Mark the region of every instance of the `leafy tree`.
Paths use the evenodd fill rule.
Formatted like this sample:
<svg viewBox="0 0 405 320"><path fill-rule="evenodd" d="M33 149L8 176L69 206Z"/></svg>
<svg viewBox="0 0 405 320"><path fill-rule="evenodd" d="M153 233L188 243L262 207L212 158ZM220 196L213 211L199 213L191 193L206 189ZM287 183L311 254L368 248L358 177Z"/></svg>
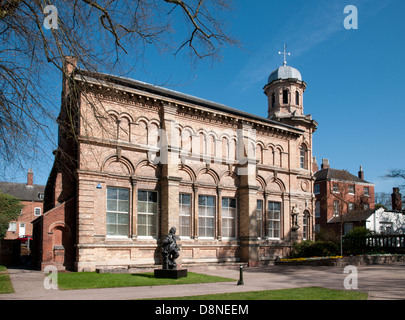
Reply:
<svg viewBox="0 0 405 320"><path fill-rule="evenodd" d="M20 213L23 207L23 206L20 200L10 195L0 192L0 239L3 239L5 237L10 221L17 220Z"/></svg>

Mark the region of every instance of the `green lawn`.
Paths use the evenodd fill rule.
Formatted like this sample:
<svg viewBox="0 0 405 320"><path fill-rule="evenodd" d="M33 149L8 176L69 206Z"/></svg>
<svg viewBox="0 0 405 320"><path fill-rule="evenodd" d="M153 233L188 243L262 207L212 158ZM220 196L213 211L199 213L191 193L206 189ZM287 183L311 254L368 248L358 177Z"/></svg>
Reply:
<svg viewBox="0 0 405 320"><path fill-rule="evenodd" d="M353 291L346 291L329 289L317 287L307 287L305 288L283 289L277 290L257 291L234 293L229 293L206 295L182 297L159 299L160 300L367 300L368 294L363 292Z"/></svg>
<svg viewBox="0 0 405 320"><path fill-rule="evenodd" d="M8 275L6 267L2 266L0 266L0 294L5 293L13 293L14 291L9 275Z"/></svg>
<svg viewBox="0 0 405 320"><path fill-rule="evenodd" d="M188 272L188 276L186 278L174 279L155 279L153 273L127 274L117 274L89 272L80 272L76 273L58 273L58 283L59 289L78 289L101 288L126 287L141 286L171 285L176 284L210 283L211 282L237 282L237 280L233 279Z"/></svg>

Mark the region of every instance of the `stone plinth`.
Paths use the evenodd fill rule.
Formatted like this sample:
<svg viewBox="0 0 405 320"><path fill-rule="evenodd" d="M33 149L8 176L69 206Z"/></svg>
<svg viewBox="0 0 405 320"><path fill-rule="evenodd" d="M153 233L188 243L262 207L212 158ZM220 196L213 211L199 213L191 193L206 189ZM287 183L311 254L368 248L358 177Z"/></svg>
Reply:
<svg viewBox="0 0 405 320"><path fill-rule="evenodd" d="M156 269L154 271L154 277L157 278L163 278L178 279L183 277L187 277L187 269L174 270Z"/></svg>

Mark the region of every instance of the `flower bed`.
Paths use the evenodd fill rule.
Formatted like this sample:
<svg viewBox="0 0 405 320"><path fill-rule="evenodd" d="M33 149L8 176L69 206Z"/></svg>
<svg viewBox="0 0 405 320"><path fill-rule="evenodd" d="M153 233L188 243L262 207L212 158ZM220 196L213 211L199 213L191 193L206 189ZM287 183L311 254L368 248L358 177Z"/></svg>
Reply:
<svg viewBox="0 0 405 320"><path fill-rule="evenodd" d="M374 254L370 255L347 256L343 257L341 256L319 257L303 258L283 259L279 259L275 261L275 265L289 265L324 266L335 266L358 265L356 266L365 265L386 264L405 261L405 255L401 254Z"/></svg>
<svg viewBox="0 0 405 320"><path fill-rule="evenodd" d="M343 257L339 256L332 256L328 257L316 257L304 258L282 259L276 260L275 263L277 265L299 265L320 266L336 266L341 265L341 262Z"/></svg>

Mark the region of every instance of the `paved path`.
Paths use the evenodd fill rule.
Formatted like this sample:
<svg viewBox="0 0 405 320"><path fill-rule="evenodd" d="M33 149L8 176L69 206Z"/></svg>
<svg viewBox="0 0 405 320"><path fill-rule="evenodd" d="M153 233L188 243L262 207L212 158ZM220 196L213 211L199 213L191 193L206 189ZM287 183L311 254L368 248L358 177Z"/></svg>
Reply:
<svg viewBox="0 0 405 320"><path fill-rule="evenodd" d="M166 286L136 287L120 288L73 290L45 289L43 284L45 276L43 272L20 269L8 269L15 290L14 294L0 294L0 300L17 300L21 299L30 300L115 300L154 298L173 296L182 296L221 293L278 289L313 286L344 290L344 280L347 275L342 267L276 266L258 268L247 268L244 272L244 286L237 286L237 281L240 271L233 269L203 268L190 268L191 271L232 278L235 282L223 283L197 284ZM358 291L369 292L369 299L398 299L405 300L405 262L386 265L358 266Z"/></svg>

